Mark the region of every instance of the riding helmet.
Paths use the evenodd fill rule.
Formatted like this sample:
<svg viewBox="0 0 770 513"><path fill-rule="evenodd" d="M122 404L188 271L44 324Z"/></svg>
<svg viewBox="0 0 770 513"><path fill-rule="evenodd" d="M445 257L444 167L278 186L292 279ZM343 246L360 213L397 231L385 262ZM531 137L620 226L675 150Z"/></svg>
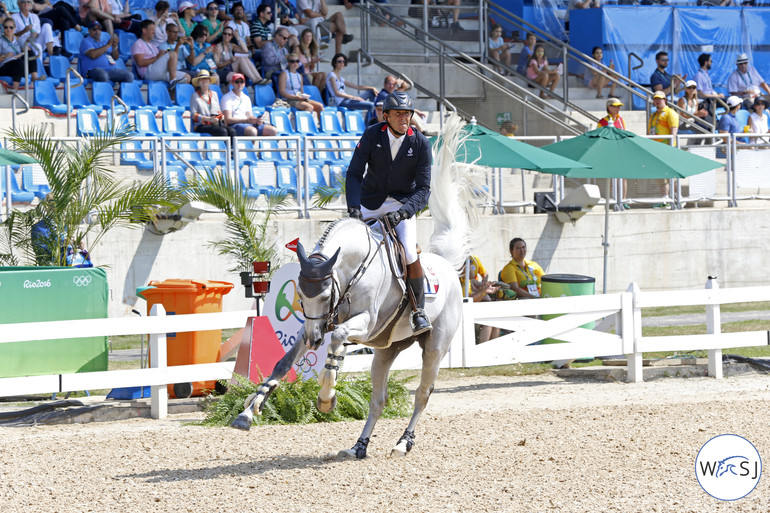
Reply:
<svg viewBox="0 0 770 513"><path fill-rule="evenodd" d="M384 101L383 110L385 112L392 110L400 110L414 112L414 106L412 98L405 92L396 91L389 94Z"/></svg>

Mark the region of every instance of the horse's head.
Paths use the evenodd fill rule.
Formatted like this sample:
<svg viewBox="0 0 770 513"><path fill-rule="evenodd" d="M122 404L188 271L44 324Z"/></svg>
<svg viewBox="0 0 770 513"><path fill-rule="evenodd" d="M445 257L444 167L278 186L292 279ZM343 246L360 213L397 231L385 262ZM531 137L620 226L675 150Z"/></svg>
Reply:
<svg viewBox="0 0 770 513"><path fill-rule="evenodd" d="M306 344L313 349L317 349L322 343L324 334L330 329L330 324L334 321L336 304L335 302L333 269L339 255L340 249L336 251L332 257L328 258L319 253L311 254L308 258L302 245L298 242L297 247L300 269L298 293L302 302L303 313L306 320L304 327Z"/></svg>

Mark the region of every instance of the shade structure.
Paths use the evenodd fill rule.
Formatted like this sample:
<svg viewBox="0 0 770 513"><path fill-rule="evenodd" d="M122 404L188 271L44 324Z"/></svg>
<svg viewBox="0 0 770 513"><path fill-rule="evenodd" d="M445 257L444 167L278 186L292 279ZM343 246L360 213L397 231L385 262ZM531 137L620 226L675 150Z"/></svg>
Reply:
<svg viewBox="0 0 770 513"><path fill-rule="evenodd" d="M455 160L459 162L497 168L516 168L532 170L540 170L574 168L586 168L591 166L586 164L548 152L540 148L507 137L478 125L472 123L462 127L461 141L455 154ZM430 142L440 145L441 137L433 137Z"/></svg>
<svg viewBox="0 0 770 513"><path fill-rule="evenodd" d="M722 167L721 163L695 155L671 146L642 137L630 132L612 127L601 127L576 137L545 146L544 150L591 165L591 169L579 168L543 169L539 171L575 178L607 179L605 206L605 231L604 235L603 292L607 292L607 267L609 240L609 201L610 179L661 179L684 178Z"/></svg>
<svg viewBox="0 0 770 513"><path fill-rule="evenodd" d="M23 154L12 151L6 149L0 148L0 165L4 166L7 165L12 165L33 164L38 162L36 160Z"/></svg>

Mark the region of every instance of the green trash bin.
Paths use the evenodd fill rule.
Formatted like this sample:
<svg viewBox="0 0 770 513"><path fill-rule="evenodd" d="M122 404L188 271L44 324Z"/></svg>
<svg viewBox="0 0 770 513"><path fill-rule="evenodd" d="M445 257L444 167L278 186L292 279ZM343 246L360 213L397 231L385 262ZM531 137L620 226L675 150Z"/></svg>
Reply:
<svg viewBox="0 0 770 513"><path fill-rule="evenodd" d="M48 267L0 267L0 324L82 319L106 318L108 307L108 286L105 270L97 268ZM107 336L33 341L24 341L0 344L0 377L11 377L101 371L108 371L108 353Z"/></svg>
<svg viewBox="0 0 770 513"><path fill-rule="evenodd" d="M541 277L541 297L546 298L579 296L595 294L595 278L588 276L568 274L549 274ZM551 343L563 343L563 340L553 339L544 339L542 343L546 344ZM541 316L543 320L551 319L559 316L563 314L549 314ZM596 326L593 321L580 327L592 330Z"/></svg>

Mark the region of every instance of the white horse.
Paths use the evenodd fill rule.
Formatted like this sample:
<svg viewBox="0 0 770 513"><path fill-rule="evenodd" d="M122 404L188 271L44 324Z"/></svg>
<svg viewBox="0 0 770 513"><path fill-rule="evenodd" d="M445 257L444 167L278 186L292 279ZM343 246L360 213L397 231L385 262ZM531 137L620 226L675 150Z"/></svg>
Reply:
<svg viewBox="0 0 770 513"><path fill-rule="evenodd" d="M336 405L335 386L340 363L344 358L346 341L375 348L371 374L373 390L368 418L360 437L352 448L340 451L339 456L365 458L371 434L386 402L388 372L399 353L417 341L423 350L423 363L420 384L415 394L414 412L405 431L390 455L405 455L414 445L415 427L433 389L441 362L459 325L462 313L462 294L457 272L468 253L469 237L468 206L472 204L470 189L464 181L470 174L452 165L453 159L439 158L432 172L430 209L434 222L430 251L420 257L426 277L436 276L439 288L434 295L427 295L425 309L433 326L433 330L414 337L409 323L410 307L403 287L394 276L380 235L363 222L350 218L340 219L328 227L309 256L300 243L297 250L301 268L298 291L306 320L294 345L278 363L270 376L245 403L245 409L230 426L247 431L252 426L253 414L260 414L268 397L291 368L309 348L318 349L326 333L331 332L331 341L325 367L317 379L321 386L316 406L323 412L332 411ZM453 119L446 130L459 129L459 121ZM454 145L445 143L446 151L454 154Z"/></svg>

